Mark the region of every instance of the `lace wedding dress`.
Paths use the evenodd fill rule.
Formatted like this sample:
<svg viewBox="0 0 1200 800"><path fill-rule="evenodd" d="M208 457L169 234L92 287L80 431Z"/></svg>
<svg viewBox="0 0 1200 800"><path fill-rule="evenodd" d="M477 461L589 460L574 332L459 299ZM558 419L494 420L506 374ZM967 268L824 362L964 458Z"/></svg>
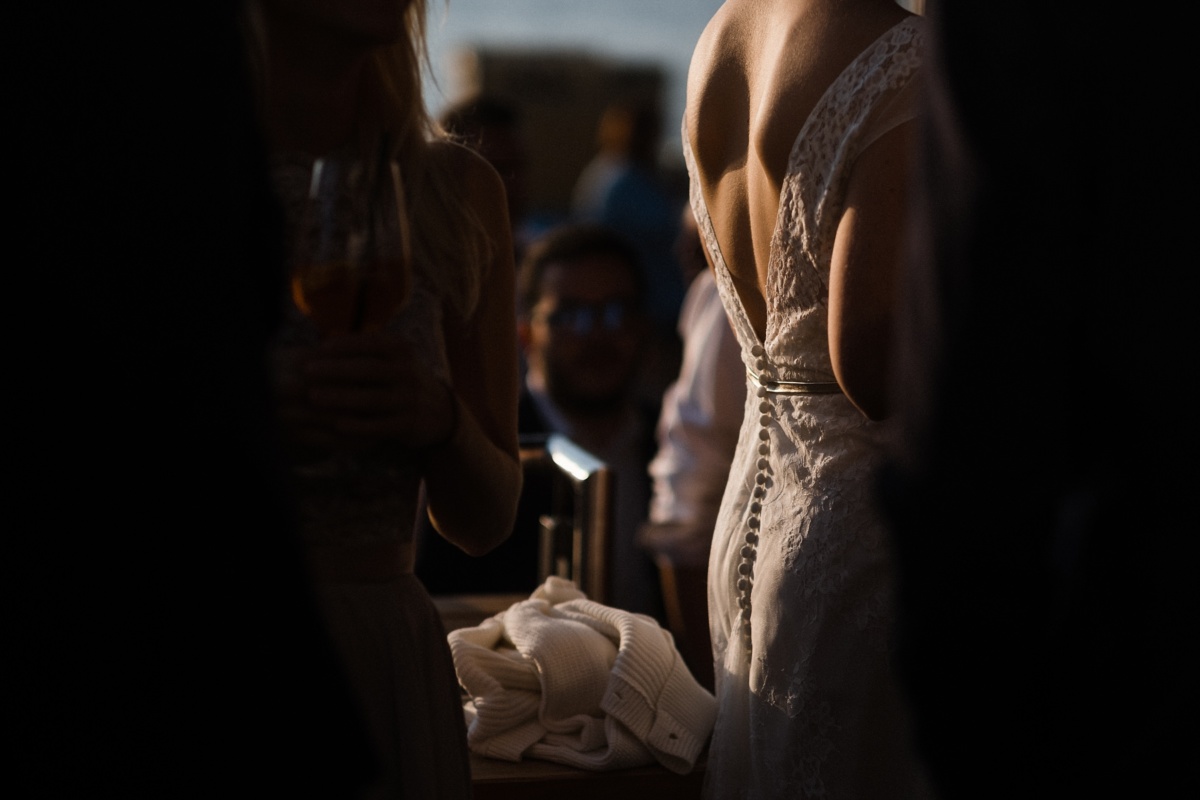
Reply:
<svg viewBox="0 0 1200 800"><path fill-rule="evenodd" d="M924 23L911 16L889 30L858 56L830 86L806 121L792 148L771 246L766 292L768 315L765 339L759 342L737 295L706 209L685 125L684 148L692 185L691 202L714 266L718 286L740 344L749 379L747 403L738 446L714 536L709 565L709 602L719 713L710 750L706 791L709 798L904 798L922 795L921 780L908 750L903 708L890 673L891 573L881 521L874 508L872 476L888 429L865 418L840 392L834 379L827 338L827 294L831 255L847 175L858 154L881 134L912 118Z"/></svg>

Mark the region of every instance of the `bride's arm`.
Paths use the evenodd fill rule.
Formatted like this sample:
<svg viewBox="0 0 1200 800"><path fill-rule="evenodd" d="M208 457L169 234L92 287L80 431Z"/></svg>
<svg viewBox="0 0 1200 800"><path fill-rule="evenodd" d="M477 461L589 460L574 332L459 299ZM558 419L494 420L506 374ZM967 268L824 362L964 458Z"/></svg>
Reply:
<svg viewBox="0 0 1200 800"><path fill-rule="evenodd" d="M518 367L517 363L513 248L503 186L494 170L471 152L455 147L449 155L459 163L474 207L492 238L492 260L481 288L479 305L468 329L464 330L448 319L445 338L459 420L450 441L429 451L424 476L431 522L446 539L473 556L483 554L504 540L512 530L521 483L517 438Z"/></svg>
<svg viewBox="0 0 1200 800"><path fill-rule="evenodd" d="M849 400L866 416L874 421L888 416L888 376L899 263L905 222L907 190L915 122L910 121L899 126L872 143L860 156L850 176L843 215L837 230L832 257L829 291L829 346L835 376Z"/></svg>

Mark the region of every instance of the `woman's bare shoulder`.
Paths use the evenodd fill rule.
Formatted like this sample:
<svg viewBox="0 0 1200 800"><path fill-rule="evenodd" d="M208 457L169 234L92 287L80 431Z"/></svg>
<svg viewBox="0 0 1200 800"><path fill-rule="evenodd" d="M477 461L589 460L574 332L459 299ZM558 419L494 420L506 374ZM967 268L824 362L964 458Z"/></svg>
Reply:
<svg viewBox="0 0 1200 800"><path fill-rule="evenodd" d="M457 176L474 188L483 188L494 187L501 190L503 185L499 175L491 165L475 151L464 145L447 139L436 139L429 144L429 157L437 162L449 173Z"/></svg>
<svg viewBox="0 0 1200 800"><path fill-rule="evenodd" d="M439 139L431 142L429 149L430 158L438 161L445 173L455 177L462 188L464 196L480 219L490 228L507 229L508 220L503 181L494 167L476 152L465 146L449 140Z"/></svg>
<svg viewBox="0 0 1200 800"><path fill-rule="evenodd" d="M746 58L753 51L755 33L741 4L726 2L713 17L699 38L690 63L687 84L687 98L684 123L688 142L702 174L719 174L728 163L742 160L739 151L744 148L745 132L736 122L748 118L750 98L746 77Z"/></svg>
<svg viewBox="0 0 1200 800"><path fill-rule="evenodd" d="M737 4L726 3L712 17L697 41L689 66L687 93L690 106L702 102L708 96L721 91L722 79L741 71L742 54L748 46L752 28L746 21L746 15Z"/></svg>

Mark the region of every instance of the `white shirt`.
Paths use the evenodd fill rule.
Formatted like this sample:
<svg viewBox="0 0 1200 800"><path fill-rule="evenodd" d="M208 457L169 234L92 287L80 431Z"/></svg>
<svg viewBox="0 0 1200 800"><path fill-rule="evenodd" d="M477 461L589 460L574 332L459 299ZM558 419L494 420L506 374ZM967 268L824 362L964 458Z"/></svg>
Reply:
<svg viewBox="0 0 1200 800"><path fill-rule="evenodd" d="M746 393L746 374L739 348L710 271L703 272L692 281L680 313L679 330L685 347L678 379L665 392L657 433L660 449L648 468L654 484L649 516L653 523L676 523L696 541L677 543L702 563L707 557L709 542L729 473L743 416Z"/></svg>

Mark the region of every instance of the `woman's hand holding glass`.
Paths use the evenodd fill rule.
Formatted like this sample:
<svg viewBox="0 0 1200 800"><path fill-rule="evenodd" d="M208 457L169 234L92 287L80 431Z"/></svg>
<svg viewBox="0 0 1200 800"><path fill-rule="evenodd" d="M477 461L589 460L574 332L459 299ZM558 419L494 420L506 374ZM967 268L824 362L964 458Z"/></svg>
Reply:
<svg viewBox="0 0 1200 800"><path fill-rule="evenodd" d="M398 166L387 157L387 138L383 138L375 161L333 157L315 160L303 213L293 234L290 261L292 297L298 307L325 337L380 330L403 305L410 291L411 241L405 194Z"/></svg>
<svg viewBox="0 0 1200 800"><path fill-rule="evenodd" d="M319 453L352 451L387 444L414 451L450 438L457 420L456 399L451 389L419 358L399 335L386 330L387 323L407 300L410 291L411 247L405 196L397 165L386 158L387 142L383 140L375 163L353 159L327 158L315 161L303 214L293 235L290 262L292 299L322 335L316 344L283 349L277 365L281 419L290 444Z"/></svg>

